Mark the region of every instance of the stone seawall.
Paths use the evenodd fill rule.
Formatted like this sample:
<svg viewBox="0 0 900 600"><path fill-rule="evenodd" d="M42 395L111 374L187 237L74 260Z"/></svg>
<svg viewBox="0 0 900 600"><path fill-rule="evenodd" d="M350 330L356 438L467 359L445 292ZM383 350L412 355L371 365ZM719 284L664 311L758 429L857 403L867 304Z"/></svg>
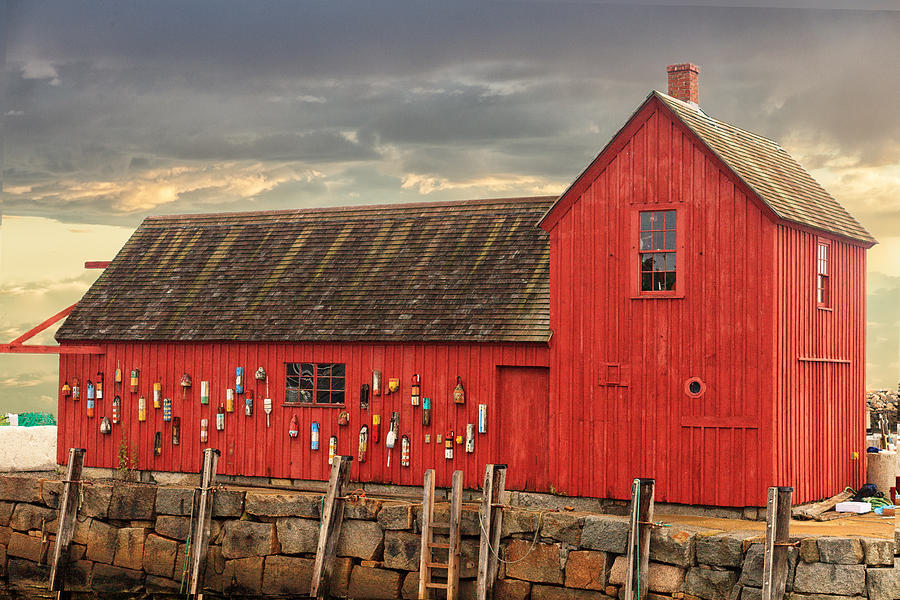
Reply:
<svg viewBox="0 0 900 600"><path fill-rule="evenodd" d="M117 593L136 596L178 594L183 571L186 543L190 527L192 488L96 480L84 485L72 549L73 562L66 576L69 589L103 597ZM322 494L251 489L217 489L214 499L211 544L206 567L206 589L210 595L290 596L307 594L318 536ZM505 509L501 547L503 559L494 598L505 600L605 600L623 597L627 520L622 517L584 513ZM364 498L347 503L332 585L332 595L361 599L411 599L417 597L420 508L418 502ZM653 527L651 538L650 599L759 600L762 580L762 538L758 532L728 532L690 527ZM797 600L894 600L900 597L900 543L896 540L865 538L804 537L790 551L789 593ZM52 555L61 482L26 476L0 475L0 597L37 597L46 587L50 571L41 558ZM474 598L480 524L476 504L463 507L460 598ZM436 520L446 519L447 504L436 506Z"/></svg>

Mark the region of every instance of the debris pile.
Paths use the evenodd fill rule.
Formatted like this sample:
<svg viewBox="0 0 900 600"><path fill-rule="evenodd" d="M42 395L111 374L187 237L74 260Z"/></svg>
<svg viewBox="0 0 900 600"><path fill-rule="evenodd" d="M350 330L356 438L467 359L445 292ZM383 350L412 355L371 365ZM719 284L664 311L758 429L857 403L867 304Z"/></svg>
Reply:
<svg viewBox="0 0 900 600"><path fill-rule="evenodd" d="M896 431L897 424L900 419L900 415L898 415L898 408L900 408L900 395L897 391L885 390L869 390L866 396L867 402L867 406L870 416L870 423L873 428L879 429L885 424L888 431Z"/></svg>

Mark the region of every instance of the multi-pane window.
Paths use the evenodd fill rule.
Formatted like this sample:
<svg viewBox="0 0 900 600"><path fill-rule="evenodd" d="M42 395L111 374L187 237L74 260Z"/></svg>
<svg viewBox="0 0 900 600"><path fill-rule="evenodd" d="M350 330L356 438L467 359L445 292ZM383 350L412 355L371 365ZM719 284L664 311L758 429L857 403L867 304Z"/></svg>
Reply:
<svg viewBox="0 0 900 600"><path fill-rule="evenodd" d="M668 291L675 290L676 282L676 210L664 210L662 211L648 211L640 212L639 250L641 285L641 291Z"/></svg>
<svg viewBox="0 0 900 600"><path fill-rule="evenodd" d="M345 404L345 363L286 363L286 387L285 402L290 403Z"/></svg>
<svg viewBox="0 0 900 600"><path fill-rule="evenodd" d="M829 244L821 242L818 244L817 257L817 304L822 307L829 307L831 302L829 280L829 267L828 262Z"/></svg>

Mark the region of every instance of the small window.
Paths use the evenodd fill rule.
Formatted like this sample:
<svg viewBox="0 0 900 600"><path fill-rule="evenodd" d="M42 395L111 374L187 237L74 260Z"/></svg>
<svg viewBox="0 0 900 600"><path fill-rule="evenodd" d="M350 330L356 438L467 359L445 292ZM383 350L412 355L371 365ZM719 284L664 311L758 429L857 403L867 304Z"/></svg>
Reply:
<svg viewBox="0 0 900 600"><path fill-rule="evenodd" d="M345 363L286 363L286 382L285 403L320 404L345 404Z"/></svg>
<svg viewBox="0 0 900 600"><path fill-rule="evenodd" d="M826 242L818 242L817 257L817 306L827 308L831 306L831 294L829 278L829 244Z"/></svg>
<svg viewBox="0 0 900 600"><path fill-rule="evenodd" d="M653 291L674 291L676 287L676 210L640 212L639 242L640 288L642 292Z"/></svg>

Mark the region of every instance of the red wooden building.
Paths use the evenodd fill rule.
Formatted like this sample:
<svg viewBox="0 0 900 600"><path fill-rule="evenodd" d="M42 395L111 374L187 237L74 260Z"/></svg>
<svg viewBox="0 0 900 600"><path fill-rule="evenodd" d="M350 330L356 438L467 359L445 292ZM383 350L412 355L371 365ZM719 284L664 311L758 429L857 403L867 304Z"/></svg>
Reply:
<svg viewBox="0 0 900 600"><path fill-rule="evenodd" d="M794 485L796 503L824 497L861 480L864 457L865 250L875 243L871 236L776 143L708 116L697 104L696 66L670 66L670 95L652 92L591 164L561 197L147 218L56 333L62 346L96 345L96 354L60 354L60 388L79 379L81 400L60 393L58 459L72 446L86 446L88 466L117 467L120 447L136 445L139 469L197 471L201 447L221 448L223 473L325 480L331 435L337 437L337 452L358 457L361 426L368 430L366 460L353 462L354 479L419 485L425 468L435 467L444 486L455 469L465 469L467 485L478 486L486 461L510 464L508 488L625 499L633 476L656 477L658 501L723 506L760 506L768 485ZM86 381L95 387L102 372L103 392L87 415ZM105 435L99 426L119 396L120 418ZM393 412L400 416L389 467L386 442ZM217 413L229 399L222 431L216 429ZM453 401L458 380L465 389L464 404ZM201 442L201 419L208 420L208 442ZM319 449L312 449L313 423L319 427ZM415 375L421 379L418 405L413 401ZM139 420L140 397L146 400L146 420ZM409 441L409 462L403 461L403 437ZM273 399L268 426L263 400ZM177 446L172 439L176 416L180 424ZM156 383L161 408L153 408Z"/></svg>

